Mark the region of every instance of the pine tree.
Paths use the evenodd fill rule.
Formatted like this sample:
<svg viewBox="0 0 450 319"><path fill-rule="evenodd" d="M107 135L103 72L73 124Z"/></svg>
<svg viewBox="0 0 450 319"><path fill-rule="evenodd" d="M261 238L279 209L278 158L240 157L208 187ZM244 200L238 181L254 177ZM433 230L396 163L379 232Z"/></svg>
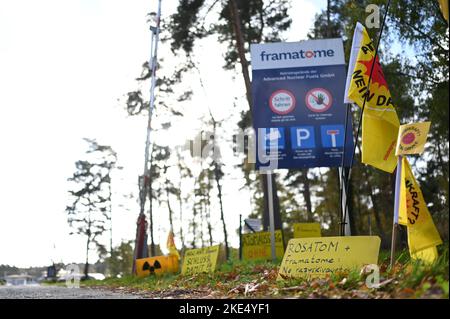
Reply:
<svg viewBox="0 0 450 319"><path fill-rule="evenodd" d="M89 139L84 140L90 145L87 154L91 155L90 160L78 160L75 164L76 170L68 180L72 183L73 189L68 191L70 196L70 203L66 208L69 226L74 229L70 234L84 235L86 238L86 257L84 273L86 279L88 277L89 257L89 252L93 243L101 249L103 245L99 238L109 227L112 235L111 216L111 178L110 174L115 165L117 158L116 154L110 146L100 145L95 140ZM109 239L111 245L112 238Z"/></svg>

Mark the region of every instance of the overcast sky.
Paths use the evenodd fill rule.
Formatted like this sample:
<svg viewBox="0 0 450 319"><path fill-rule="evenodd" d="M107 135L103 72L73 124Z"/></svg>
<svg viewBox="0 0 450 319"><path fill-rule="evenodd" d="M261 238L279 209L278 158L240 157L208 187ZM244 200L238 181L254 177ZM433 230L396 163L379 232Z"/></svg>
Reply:
<svg viewBox="0 0 450 319"><path fill-rule="evenodd" d="M120 165L124 167L113 182L115 197L113 216L114 245L125 239L134 239L139 206L136 201L127 202L128 212L119 206L124 201L120 195L137 191L137 176L142 174L146 121L145 117L127 118L123 95L137 87L135 79L140 73L142 63L149 58L150 36L146 22L146 13L156 10L156 0L64 0L1 0L0 6L0 263L24 267L34 265L47 265L52 262L84 262L84 237L70 235L64 210L68 201L66 180L73 173L75 161L83 156L86 146L82 137L96 138L99 143L109 144L117 151ZM206 112L206 103L212 105L219 118L233 110L232 101L236 96L243 101L244 91L239 75L233 80L233 73L222 69L223 61L219 46L207 48L196 56L207 92L196 90L192 103L198 110L179 122L167 139L174 143L199 127L191 126L191 118ZM237 247L238 241L235 230L238 226L238 216L241 212L245 216L250 213L249 193L236 191L242 181L231 178L224 185L226 218L232 245ZM286 34L289 41L304 39L316 13L325 5L326 1L295 1L290 13L293 20L292 29ZM157 232L156 239L166 242L167 216L156 213ZM163 17L173 12L177 1L163 1ZM161 46L166 60L170 60L168 43Z"/></svg>

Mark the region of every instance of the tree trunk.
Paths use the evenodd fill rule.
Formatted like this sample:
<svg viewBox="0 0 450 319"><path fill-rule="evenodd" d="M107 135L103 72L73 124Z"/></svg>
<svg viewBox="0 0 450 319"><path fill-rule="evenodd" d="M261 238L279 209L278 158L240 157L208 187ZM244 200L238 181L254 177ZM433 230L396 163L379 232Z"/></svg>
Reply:
<svg viewBox="0 0 450 319"><path fill-rule="evenodd" d="M202 195L202 200L200 203L200 234L201 246L202 248L205 247L204 232L204 221L206 217L206 213L205 204L203 200L204 199L204 195Z"/></svg>
<svg viewBox="0 0 450 319"><path fill-rule="evenodd" d="M211 217L210 210L211 206L210 195L210 190L212 189L211 184L211 180L209 175L208 178L208 183L207 202L207 212L206 210L207 215L206 218L208 231L209 239L209 243L211 247L213 244L212 230L211 221Z"/></svg>
<svg viewBox="0 0 450 319"><path fill-rule="evenodd" d="M212 227L210 221L208 221L207 225L208 229L209 239L209 245L212 246L213 244L212 229Z"/></svg>
<svg viewBox="0 0 450 319"><path fill-rule="evenodd" d="M215 163L214 166L214 170L216 183L218 191L218 195L220 207L220 212L224 235L224 241L225 247L226 259L229 260L229 254L228 237L226 228L226 224L224 216L223 204L222 199L222 192L220 182L219 169L220 169L217 163Z"/></svg>
<svg viewBox="0 0 450 319"><path fill-rule="evenodd" d="M381 238L382 238L383 241L385 237L385 233L383 228L382 225L380 213L380 208L377 200L373 193L374 189L373 191L372 185L368 177L366 177L367 183L369 188L370 196L372 203L376 225L379 232Z"/></svg>
<svg viewBox="0 0 450 319"><path fill-rule="evenodd" d="M109 187L109 212L110 230L110 257L112 257L113 251L113 233L112 214L112 206L111 202L112 192L111 187L111 183L110 181L108 185Z"/></svg>
<svg viewBox="0 0 450 319"><path fill-rule="evenodd" d="M86 280L88 277L89 263L88 259L89 259L88 255L89 255L90 236L89 235L87 239L86 250L86 257L84 271L84 276Z"/></svg>
<svg viewBox="0 0 450 319"><path fill-rule="evenodd" d="M183 230L183 210L182 205L181 188L181 183L180 181L179 188L179 194L178 198L179 202L179 206L180 222L180 231L179 229L181 244L182 242L182 247L181 247L182 249L185 245Z"/></svg>
<svg viewBox="0 0 450 319"><path fill-rule="evenodd" d="M305 201L307 212L307 221L309 222L313 222L312 204L311 201L310 183L308 177L308 169L302 169L301 175L302 177L302 183L304 187L303 194Z"/></svg>
<svg viewBox="0 0 450 319"><path fill-rule="evenodd" d="M385 236L385 234L384 230L382 226L381 217L379 209L377 202L376 204L373 204L374 211L374 215L377 228L379 232L381 238L384 240ZM374 203L377 201L374 199L372 199L373 203ZM371 198L373 197L372 195Z"/></svg>
<svg viewBox="0 0 450 319"><path fill-rule="evenodd" d="M355 219L355 215L353 209L354 204L353 199L353 193L351 180L349 180L348 175L349 177L350 168L344 168L343 175L343 182L344 180L343 189L345 193L345 191L349 182L348 188L348 192L344 195L346 195L347 211L347 216L349 220L350 232L352 236L356 235ZM341 219L340 232L342 236L345 232L346 220L345 221L342 217Z"/></svg>
<svg viewBox="0 0 450 319"><path fill-rule="evenodd" d="M348 199L347 204L348 202L348 215L351 235L353 236L357 235L357 230L355 226L355 214L353 208L354 205L353 200L353 186L351 182L352 181L347 181L350 183L348 189L348 194L346 194L346 195ZM347 167L346 172L346 176L348 176L349 169ZM347 177L346 180L348 180Z"/></svg>
<svg viewBox="0 0 450 319"><path fill-rule="evenodd" d="M169 216L170 228L172 232L174 230L173 225L173 212L170 203L169 193L170 194L168 187L166 187L167 204L168 208ZM168 180L166 180L166 185L168 185Z"/></svg>
<svg viewBox="0 0 450 319"><path fill-rule="evenodd" d="M326 13L327 17L327 38L330 38L331 34L330 23L330 0L327 0L327 9Z"/></svg>
<svg viewBox="0 0 450 319"><path fill-rule="evenodd" d="M355 192L354 191L355 204L357 208L356 211L357 211L359 216L361 216L361 193L359 189ZM362 229L364 232L364 222L363 218L360 217L355 223L355 228L356 228L361 231ZM371 229L371 225L370 212L367 217L368 217L368 229Z"/></svg>
<svg viewBox="0 0 450 319"><path fill-rule="evenodd" d="M180 238L182 245L181 249L182 248L184 248L185 244L183 230L183 210L182 193L182 189L181 191L182 185L182 177L183 179L181 164L181 160L179 152L177 151L178 166L180 179L178 184L179 188L177 195L177 196L179 203L180 226L180 231L179 229L180 234Z"/></svg>
<svg viewBox="0 0 450 319"><path fill-rule="evenodd" d="M446 165L443 159L441 147L441 139L439 135L437 137L437 151L439 165L441 166L441 170L443 174L443 179L444 181L448 181L449 180L448 167L448 162L447 165ZM449 183L445 183L445 190L446 194L445 199L448 204L449 194Z"/></svg>
<svg viewBox="0 0 450 319"><path fill-rule="evenodd" d="M91 234L92 234L91 230L91 226L92 224L90 214L91 214L91 210L89 208L88 223L87 234L86 253L86 257L84 271L84 276L86 280L88 278L89 262L89 249L91 238Z"/></svg>
<svg viewBox="0 0 450 319"><path fill-rule="evenodd" d="M196 194L195 189L197 181L196 179L194 182L194 194L193 207L193 211L192 228L192 232L193 236L192 243L192 248L196 248L196 222L197 210L195 206L196 198Z"/></svg>
<svg viewBox="0 0 450 319"><path fill-rule="evenodd" d="M236 45L239 57L245 84L246 88L246 95L250 109L250 113L253 111L252 106L252 101L251 86L250 77L248 69L249 68L249 64L245 56L245 51L244 42L241 25L239 12L237 7L236 0L230 0L229 2L230 14L232 21L231 21L235 35Z"/></svg>
<svg viewBox="0 0 450 319"><path fill-rule="evenodd" d="M236 2L236 0L229 0L230 16L232 20L231 22L235 36L237 50L240 62L246 90L246 96L250 111L250 118L252 123L252 113L253 109L251 83L249 72L249 64L245 56L244 40L242 30L239 12ZM277 191L275 175L272 173L272 190L274 205L275 229L281 229L281 219L279 207L279 201ZM264 205L265 209L263 213L263 223L265 227L269 224L268 213L268 201L267 178L266 174L260 174L260 183L261 181L264 197Z"/></svg>
<svg viewBox="0 0 450 319"><path fill-rule="evenodd" d="M192 244L191 243L192 248L196 248L196 219L197 211L195 207L194 206L193 210L192 231L193 235Z"/></svg>
<svg viewBox="0 0 450 319"><path fill-rule="evenodd" d="M153 212L153 208L152 191L153 191L152 186L152 180L150 177L149 186L149 192L150 196L149 202L150 206L149 211L149 219L150 237L151 241L150 250L151 256L155 256L156 255L156 251L155 247L154 238Z"/></svg>

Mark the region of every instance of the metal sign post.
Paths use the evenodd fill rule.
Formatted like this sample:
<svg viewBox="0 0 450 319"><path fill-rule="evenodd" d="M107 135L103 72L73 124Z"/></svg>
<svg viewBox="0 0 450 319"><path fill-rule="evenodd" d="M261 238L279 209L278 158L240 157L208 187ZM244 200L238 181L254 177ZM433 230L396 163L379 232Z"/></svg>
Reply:
<svg viewBox="0 0 450 319"><path fill-rule="evenodd" d="M341 192L340 201L341 199L341 221L342 219L341 226L341 236L351 236L350 223L348 211L348 206L346 189L345 185L344 169L346 168L339 167L338 169L341 188L340 190Z"/></svg>
<svg viewBox="0 0 450 319"><path fill-rule="evenodd" d="M272 171L268 171L270 172L267 172L267 178L268 196L269 218L270 242L271 240L271 253L272 261L276 261L275 237L274 215L274 209L272 187Z"/></svg>
<svg viewBox="0 0 450 319"><path fill-rule="evenodd" d="M394 205L393 224L391 243L390 267L392 271L394 269L395 261L395 250L397 233L399 213L400 199L400 191L402 180L401 182L402 160L402 156L398 156L397 168L396 172L395 191Z"/></svg>

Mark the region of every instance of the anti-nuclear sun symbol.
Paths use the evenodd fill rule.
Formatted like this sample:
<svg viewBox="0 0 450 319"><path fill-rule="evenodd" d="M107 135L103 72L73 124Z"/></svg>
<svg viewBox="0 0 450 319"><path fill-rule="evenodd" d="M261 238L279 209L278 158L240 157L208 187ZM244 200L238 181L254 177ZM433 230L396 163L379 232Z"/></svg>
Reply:
<svg viewBox="0 0 450 319"><path fill-rule="evenodd" d="M377 56L372 75L371 82L372 83L376 83L380 86L379 87L383 86L387 89L388 89L387 82L386 83L385 77L380 64L378 56ZM372 59L365 61L357 61L362 64L366 67L366 71L365 73L369 78L374 59L372 56Z"/></svg>

